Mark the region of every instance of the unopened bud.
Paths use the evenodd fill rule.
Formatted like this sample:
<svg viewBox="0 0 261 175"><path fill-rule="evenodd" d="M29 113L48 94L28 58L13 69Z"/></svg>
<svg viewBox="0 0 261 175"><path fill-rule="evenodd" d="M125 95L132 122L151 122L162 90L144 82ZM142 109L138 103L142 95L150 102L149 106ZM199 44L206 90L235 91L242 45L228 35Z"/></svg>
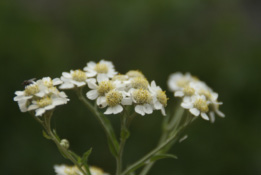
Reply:
<svg viewBox="0 0 261 175"><path fill-rule="evenodd" d="M69 146L69 141L66 139L62 139L60 143L60 145L66 149L68 149L70 145Z"/></svg>

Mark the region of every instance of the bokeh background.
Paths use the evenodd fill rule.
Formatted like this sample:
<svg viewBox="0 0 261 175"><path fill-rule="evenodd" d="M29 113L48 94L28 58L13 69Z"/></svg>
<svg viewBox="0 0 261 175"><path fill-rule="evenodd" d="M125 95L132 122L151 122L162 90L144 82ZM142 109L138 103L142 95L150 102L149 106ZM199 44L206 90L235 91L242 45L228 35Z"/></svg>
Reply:
<svg viewBox="0 0 261 175"><path fill-rule="evenodd" d="M0 41L1 75L0 160L1 174L16 175L54 175L53 164L70 163L59 154L54 144L42 137L40 125L33 120L28 114L20 112L16 103L12 101L15 91L23 89L21 81L35 77L40 78L45 76L60 77L62 72L85 67L87 61L105 59L113 61L118 71L124 73L131 69L142 70L149 80L154 80L166 90L166 82L169 74L177 71L190 72L209 84L220 95L219 99L225 103L220 109L227 115L225 119L218 118L214 125L200 119L186 131L189 137L186 141L173 147L171 152L178 156L179 160L160 160L153 169L149 175L210 175L231 174L229 175L261 174L261 112L260 108L261 52L261 1L257 0L142 0L121 1L86 0L0 0ZM66 106L57 108L53 121L53 125L61 136L70 140L72 150L80 154L88 148L93 147L93 152L90 158L90 164L98 166L113 174L115 165L114 160L110 155L106 142L105 136L98 122L76 98L74 93L67 92L71 100ZM131 127L132 134L127 143L126 150L124 157L125 166L135 161L154 147L160 134L160 124L162 117L157 112L153 115L136 118ZM118 130L119 117L108 116Z"/></svg>

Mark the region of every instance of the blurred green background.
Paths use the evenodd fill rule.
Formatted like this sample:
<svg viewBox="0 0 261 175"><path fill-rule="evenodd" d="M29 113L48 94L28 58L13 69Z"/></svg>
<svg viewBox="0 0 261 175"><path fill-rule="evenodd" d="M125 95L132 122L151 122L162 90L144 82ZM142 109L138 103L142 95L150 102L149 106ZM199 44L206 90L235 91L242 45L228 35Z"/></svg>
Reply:
<svg viewBox="0 0 261 175"><path fill-rule="evenodd" d="M166 82L169 74L177 71L190 72L206 82L219 94L219 100L225 102L221 109L226 115L225 119L218 118L214 125L200 119L187 130L188 139L172 148L171 152L178 156L179 160L160 160L153 169L149 175L210 175L230 174L229 175L261 174L261 112L260 108L261 52L261 0L143 0L119 1L93 0L0 0L0 23L1 97L0 157L1 174L16 175L54 175L53 164L70 163L59 154L54 144L41 136L42 128L28 114L20 112L16 103L12 100L15 91L24 89L21 84L25 79L46 77L60 77L62 72L85 67L87 61L105 59L113 61L118 71L124 73L131 69L137 69L142 70L149 80L155 80L163 89L167 89ZM102 167L106 172L114 173L115 164L106 144L105 136L98 122L76 98L74 93L67 92L71 100L67 106L57 108L53 121L53 125L61 136L70 140L72 150L80 154L88 148L93 147L93 152L90 158L90 164ZM135 161L154 147L160 134L160 123L162 118L157 111L154 115L136 118L131 127L132 134L127 144L124 156L125 166ZM119 117L109 116L118 131Z"/></svg>

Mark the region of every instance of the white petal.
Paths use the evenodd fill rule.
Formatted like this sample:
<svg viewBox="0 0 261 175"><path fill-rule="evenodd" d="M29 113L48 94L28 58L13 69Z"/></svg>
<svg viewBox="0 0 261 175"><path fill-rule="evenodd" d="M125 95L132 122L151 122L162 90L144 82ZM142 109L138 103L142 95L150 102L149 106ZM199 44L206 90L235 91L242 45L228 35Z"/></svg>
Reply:
<svg viewBox="0 0 261 175"><path fill-rule="evenodd" d="M35 94L37 97L42 97L46 94L42 91L39 92Z"/></svg>
<svg viewBox="0 0 261 175"><path fill-rule="evenodd" d="M165 116L166 116L165 108L163 107L162 106L161 111L162 115Z"/></svg>
<svg viewBox="0 0 261 175"><path fill-rule="evenodd" d="M90 90L92 91L88 91L86 94L87 97L92 100L95 100L98 96L99 95L97 90Z"/></svg>
<svg viewBox="0 0 261 175"><path fill-rule="evenodd" d="M55 108L55 105L51 104L52 105L45 106L44 109L46 110L50 110Z"/></svg>
<svg viewBox="0 0 261 175"><path fill-rule="evenodd" d="M27 109L27 104L26 106L27 102L26 100L20 100L22 101L18 101L19 109L20 107L21 112L25 112L29 109Z"/></svg>
<svg viewBox="0 0 261 175"><path fill-rule="evenodd" d="M35 116L42 116L42 115L45 111L45 109L44 108L40 108L36 110L36 112Z"/></svg>
<svg viewBox="0 0 261 175"><path fill-rule="evenodd" d="M59 86L60 89L70 89L74 88L74 85L73 84L68 82L69 83L65 83Z"/></svg>
<svg viewBox="0 0 261 175"><path fill-rule="evenodd" d="M198 116L199 116L200 112L197 108L192 108L189 110L193 115Z"/></svg>
<svg viewBox="0 0 261 175"><path fill-rule="evenodd" d="M16 90L15 95L20 96L20 95L24 95L24 91L17 91Z"/></svg>
<svg viewBox="0 0 261 175"><path fill-rule="evenodd" d="M87 78L88 77L92 77L96 76L97 72L93 71L84 70L89 72L86 73Z"/></svg>
<svg viewBox="0 0 261 175"><path fill-rule="evenodd" d="M225 114L219 110L215 110L215 111L217 114L219 116L223 118L225 117Z"/></svg>
<svg viewBox="0 0 261 175"><path fill-rule="evenodd" d="M209 118L207 114L206 113L202 113L201 111L201 117L206 120L209 120Z"/></svg>
<svg viewBox="0 0 261 175"><path fill-rule="evenodd" d="M144 107L144 112L148 114L151 114L153 111L153 109L151 105L147 104L143 105Z"/></svg>
<svg viewBox="0 0 261 175"><path fill-rule="evenodd" d="M114 110L113 114L115 114L119 113L123 111L123 107L121 105L117 105L113 107L113 112Z"/></svg>
<svg viewBox="0 0 261 175"><path fill-rule="evenodd" d="M164 106L158 101L157 100L154 104L155 109L159 110L160 109Z"/></svg>
<svg viewBox="0 0 261 175"><path fill-rule="evenodd" d="M39 108L39 106L35 104L33 104L28 107L28 111L34 110L38 108Z"/></svg>
<svg viewBox="0 0 261 175"><path fill-rule="evenodd" d="M141 115L144 116L145 114L144 109L143 111L143 106L139 105L138 105L136 106L135 107L135 112L136 112Z"/></svg>
<svg viewBox="0 0 261 175"><path fill-rule="evenodd" d="M98 74L97 76L97 80L98 82L105 81L109 80L108 76L105 74Z"/></svg>
<svg viewBox="0 0 261 175"><path fill-rule="evenodd" d="M73 81L75 80L71 81L78 87L82 87L83 86L87 84L85 82Z"/></svg>
<svg viewBox="0 0 261 175"><path fill-rule="evenodd" d="M53 85L55 86L63 83L64 82L59 79L59 78L55 78L54 80L53 78Z"/></svg>
<svg viewBox="0 0 261 175"><path fill-rule="evenodd" d="M101 108L103 108L107 106L106 97L105 96L101 96L97 98L97 105Z"/></svg>
<svg viewBox="0 0 261 175"><path fill-rule="evenodd" d="M88 87L91 89L97 89L96 80L97 79L92 78L91 79L87 79Z"/></svg>
<svg viewBox="0 0 261 175"><path fill-rule="evenodd" d="M105 114L107 114L108 115L113 113L113 108L112 107L108 107L104 113Z"/></svg>
<svg viewBox="0 0 261 175"><path fill-rule="evenodd" d="M67 99L63 98L56 98L54 99L53 100L53 105L58 106L58 105L62 105L67 103Z"/></svg>
<svg viewBox="0 0 261 175"><path fill-rule="evenodd" d="M183 97L184 96L184 92L182 91L176 91L174 94L175 97Z"/></svg>
<svg viewBox="0 0 261 175"><path fill-rule="evenodd" d="M183 102L182 104L181 102L181 106L186 109L189 109L193 107L193 104L191 103L187 103Z"/></svg>
<svg viewBox="0 0 261 175"><path fill-rule="evenodd" d="M68 79L71 79L72 77L72 75L71 74L67 72L63 72L62 75L64 77Z"/></svg>

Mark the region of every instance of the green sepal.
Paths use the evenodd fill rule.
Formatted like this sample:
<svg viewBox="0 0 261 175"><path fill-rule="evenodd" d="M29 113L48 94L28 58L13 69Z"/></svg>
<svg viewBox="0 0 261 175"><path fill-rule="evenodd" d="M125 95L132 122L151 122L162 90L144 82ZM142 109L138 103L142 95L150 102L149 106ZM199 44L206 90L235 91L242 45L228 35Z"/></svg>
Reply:
<svg viewBox="0 0 261 175"><path fill-rule="evenodd" d="M177 159L179 158L175 155L171 154L158 154L154 156L149 160L152 162L162 159L169 158Z"/></svg>
<svg viewBox="0 0 261 175"><path fill-rule="evenodd" d="M47 139L51 140L52 139L44 130L42 131L43 137L45 137Z"/></svg>
<svg viewBox="0 0 261 175"><path fill-rule="evenodd" d="M89 157L92 151L92 148L90 148L90 149L86 151L83 155L81 159L82 163L83 164L87 163Z"/></svg>

